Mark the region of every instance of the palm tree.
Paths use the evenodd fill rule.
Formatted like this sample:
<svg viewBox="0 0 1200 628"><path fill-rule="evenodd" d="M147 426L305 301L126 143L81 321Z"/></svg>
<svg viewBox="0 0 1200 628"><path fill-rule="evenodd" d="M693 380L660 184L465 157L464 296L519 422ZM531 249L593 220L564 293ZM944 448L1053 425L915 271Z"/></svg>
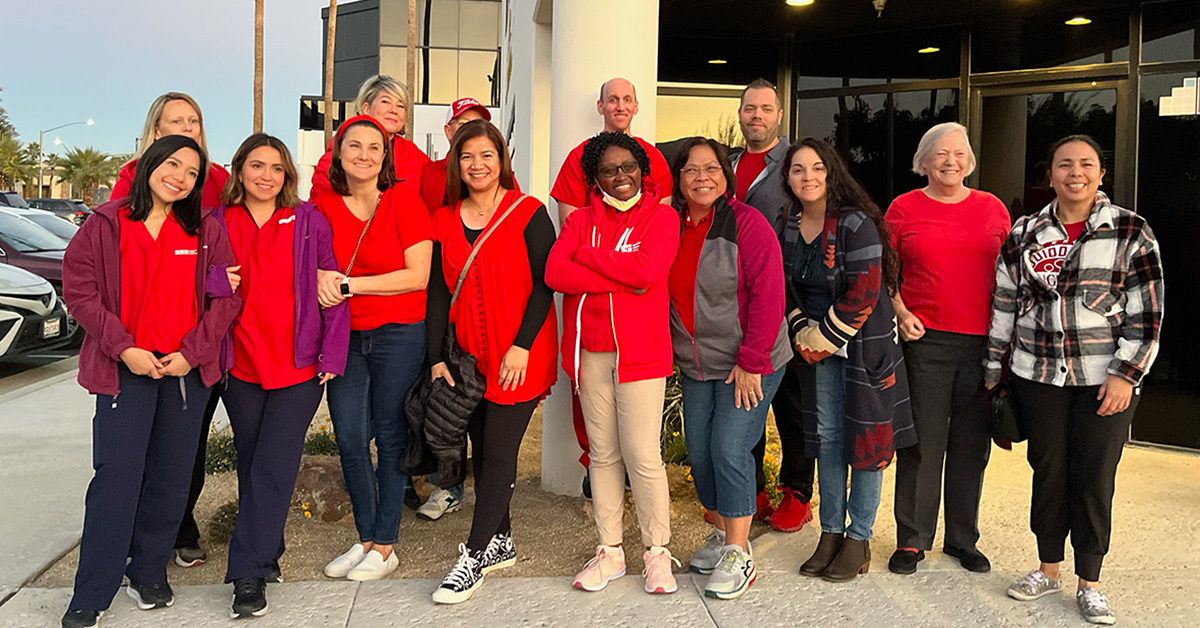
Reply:
<svg viewBox="0 0 1200 628"><path fill-rule="evenodd" d="M406 79L409 92L410 101L415 88L416 72L416 58L415 49L417 33L416 26L416 0L408 0L408 27L406 53L407 58L406 69ZM413 135L413 123L415 117L413 113L414 108L411 102L407 106L408 113L404 133L406 137L411 139Z"/></svg>
<svg viewBox="0 0 1200 628"><path fill-rule="evenodd" d="M337 0L330 0L328 16L324 92L324 141L327 146L333 138L333 80L337 8Z"/></svg>
<svg viewBox="0 0 1200 628"><path fill-rule="evenodd" d="M30 183L36 179L36 158L31 158L26 148L12 135L5 133L0 133L0 187L10 189L14 188L17 182Z"/></svg>
<svg viewBox="0 0 1200 628"><path fill-rule="evenodd" d="M263 123L263 30L264 0L255 0L255 18L254 67L254 77L253 96L254 102L253 125L253 132L257 133L262 131Z"/></svg>
<svg viewBox="0 0 1200 628"><path fill-rule="evenodd" d="M91 207L95 190L98 186L111 184L118 174L125 156L115 156L107 154L90 147L83 149L75 148L69 149L60 164L59 178L63 181L69 182L74 189L79 190L84 203Z"/></svg>

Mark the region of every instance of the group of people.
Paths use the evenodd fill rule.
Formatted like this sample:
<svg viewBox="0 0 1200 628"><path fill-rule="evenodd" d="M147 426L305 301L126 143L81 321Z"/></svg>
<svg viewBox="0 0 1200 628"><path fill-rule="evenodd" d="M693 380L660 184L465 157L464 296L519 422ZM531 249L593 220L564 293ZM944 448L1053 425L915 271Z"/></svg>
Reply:
<svg viewBox="0 0 1200 628"><path fill-rule="evenodd" d="M437 454L443 472L423 510L429 519L460 508L468 438L475 496L470 533L432 600L448 605L468 600L487 573L516 563L510 511L519 447L534 411L564 369L570 378L575 424L600 543L573 583L595 592L626 573L622 517L627 486L637 507L646 593L674 593L668 482L659 446L666 381L677 369L681 379L685 437L696 493L714 529L688 559L689 570L708 576L704 595L725 600L742 596L757 579L749 532L754 518L791 533L812 519L814 471L819 475L820 540L799 573L839 583L867 572L884 471L896 459L897 547L887 567L911 575L932 546L945 485L945 552L971 572L991 569L977 545L980 494L992 441L987 391L1005 375L1021 413L1034 475L1031 517L1041 565L1007 590L1017 600L1059 592L1066 537L1075 547L1078 610L1092 623L1116 620L1097 584L1110 535L1114 476L1144 377L1155 357L1163 307L1162 271L1154 236L1142 217L1112 204L1102 192L1103 150L1086 135L1063 138L1048 153L1055 201L1014 225L997 197L963 185L976 163L964 127L950 122L930 128L916 149L912 167L929 185L896 198L886 213L867 194L836 149L823 139L779 137L783 102L772 84L758 79L743 90L738 113L746 148L733 153L711 138L689 138L669 162L653 144L629 134L638 101L633 84L619 77L602 85L597 105L604 129L571 152L554 183L560 231L541 202L519 191L504 138L476 100L454 102L445 125L449 155L434 163L402 134L410 104L406 86L384 75L362 84L353 117L342 123L315 172L310 201L299 201L297 168L282 141L257 132L236 150L229 173L208 160L199 105L185 93L166 93L149 108L140 155L126 166L112 196L81 229L64 256L64 297L86 332L78 381L96 396L94 461L74 593L62 626L93 627L123 583L142 610L172 605L165 564L193 565L205 559L191 512L203 481L204 444L218 397L227 407L237 452L239 516L229 549L230 617L265 615L267 583L280 580L285 524L308 425L326 393L359 541L324 567L329 578L379 579L398 568L399 521L410 479L401 461L411 436L404 395L424 380L454 388L457 363L473 364L486 383L479 403L466 411L463 442ZM761 472L768 408L772 408L782 442L781 503L772 506ZM553 293L562 292L561 337Z"/></svg>

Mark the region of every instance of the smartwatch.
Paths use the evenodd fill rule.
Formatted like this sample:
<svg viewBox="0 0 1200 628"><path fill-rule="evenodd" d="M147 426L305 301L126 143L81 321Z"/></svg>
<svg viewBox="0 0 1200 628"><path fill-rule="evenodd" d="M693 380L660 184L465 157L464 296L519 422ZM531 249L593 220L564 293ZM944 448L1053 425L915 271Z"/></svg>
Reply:
<svg viewBox="0 0 1200 628"><path fill-rule="evenodd" d="M349 277L345 277L340 285L340 292L342 296L347 297L352 296L349 285Z"/></svg>

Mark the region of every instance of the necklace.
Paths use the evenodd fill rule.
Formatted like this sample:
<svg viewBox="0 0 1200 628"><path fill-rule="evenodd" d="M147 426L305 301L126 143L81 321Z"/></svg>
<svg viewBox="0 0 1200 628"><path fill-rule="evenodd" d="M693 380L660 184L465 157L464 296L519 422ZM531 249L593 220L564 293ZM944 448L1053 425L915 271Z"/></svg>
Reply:
<svg viewBox="0 0 1200 628"><path fill-rule="evenodd" d="M485 216L489 211L493 211L498 204L498 200L497 196L503 196L501 195L507 191L500 187L493 195L490 203L481 207L477 206L476 201L472 198L468 198L468 200L471 204L471 209L477 213L481 217Z"/></svg>

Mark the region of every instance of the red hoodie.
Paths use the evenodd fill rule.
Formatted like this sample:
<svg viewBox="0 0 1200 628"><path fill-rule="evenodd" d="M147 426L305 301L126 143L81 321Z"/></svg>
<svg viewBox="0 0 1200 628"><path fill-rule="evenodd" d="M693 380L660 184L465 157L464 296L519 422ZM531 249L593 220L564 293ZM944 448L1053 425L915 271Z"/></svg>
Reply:
<svg viewBox="0 0 1200 628"><path fill-rule="evenodd" d="M224 187L230 175L227 170L218 164L210 162L202 193L201 205L205 208L215 208L222 205L220 197ZM127 163L120 171L118 180L114 185L109 200L118 200L128 196L136 173L137 160L135 159Z"/></svg>
<svg viewBox="0 0 1200 628"><path fill-rule="evenodd" d="M564 294L562 355L564 368L578 387L578 358L583 345L579 331L588 334L597 326L607 326L616 345L618 378L620 383L671 376L673 357L670 333L668 275L679 245L680 229L678 214L668 206L660 204L657 187L647 179L640 202L628 211L620 212L605 204L597 190L590 191L587 204L568 217L548 258L545 279L548 286ZM584 302L591 299L605 299L607 308L584 308ZM644 289L643 295L633 292Z"/></svg>

